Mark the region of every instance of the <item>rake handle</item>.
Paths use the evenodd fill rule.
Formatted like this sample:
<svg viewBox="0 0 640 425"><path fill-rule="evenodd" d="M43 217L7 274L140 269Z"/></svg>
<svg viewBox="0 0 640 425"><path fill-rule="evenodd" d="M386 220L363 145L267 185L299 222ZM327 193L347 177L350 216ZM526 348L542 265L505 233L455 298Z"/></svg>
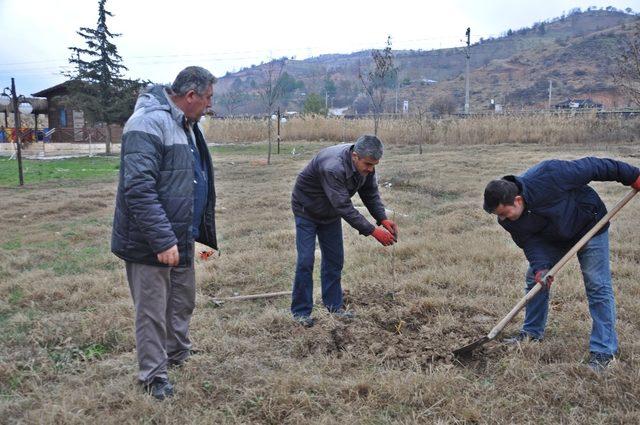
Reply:
<svg viewBox="0 0 640 425"><path fill-rule="evenodd" d="M241 295L228 297L216 298L212 298L212 300L217 301L236 301L245 300L262 299L278 297L291 295L292 291L283 291L277 292L266 293L247 295Z"/></svg>
<svg viewBox="0 0 640 425"><path fill-rule="evenodd" d="M603 218L596 223L593 228L582 237L547 273L542 279L543 283L547 278L555 275L593 236L596 233L614 217L619 211L623 207L637 194L637 190L633 189L622 198ZM488 334L488 339L494 339L503 329L519 312L525 305L543 289L542 284L536 284L513 308Z"/></svg>

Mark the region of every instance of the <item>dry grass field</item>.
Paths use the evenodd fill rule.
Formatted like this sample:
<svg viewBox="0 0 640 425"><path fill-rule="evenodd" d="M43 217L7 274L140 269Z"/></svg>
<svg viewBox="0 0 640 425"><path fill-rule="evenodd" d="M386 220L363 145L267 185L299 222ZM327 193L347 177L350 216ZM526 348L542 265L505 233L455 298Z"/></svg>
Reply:
<svg viewBox="0 0 640 425"><path fill-rule="evenodd" d="M197 262L198 301L192 324L192 336L198 352L184 367L169 371L177 392L171 401L160 403L140 393L135 381L136 368L132 305L121 261L108 252L117 177L105 176L90 180L60 180L0 189L0 423L127 423L318 424L505 423L640 423L640 199L635 199L617 217L611 229L612 265L619 317L620 357L612 369L598 376L586 366L590 317L576 260L561 270L554 285L548 330L544 343L507 347L493 341L462 364L454 359L450 351L486 334L523 294L525 260L508 236L481 207L482 191L487 180L509 173L516 173L545 158L575 158L587 155L608 156L640 165L636 146L507 144L463 146L431 145L419 156L415 146L389 146L378 169L383 201L394 212L400 227L399 244L389 249L345 226L346 263L342 282L349 306L359 314L350 322L336 321L316 305L317 325L309 330L294 324L288 313L289 299L231 302L215 308L207 297L289 290L295 261L293 220L289 200L295 175L324 143L284 142L282 153L265 166L265 143L214 147L221 257ZM594 184L610 207L629 190L614 182ZM521 315L504 332L517 331Z"/></svg>

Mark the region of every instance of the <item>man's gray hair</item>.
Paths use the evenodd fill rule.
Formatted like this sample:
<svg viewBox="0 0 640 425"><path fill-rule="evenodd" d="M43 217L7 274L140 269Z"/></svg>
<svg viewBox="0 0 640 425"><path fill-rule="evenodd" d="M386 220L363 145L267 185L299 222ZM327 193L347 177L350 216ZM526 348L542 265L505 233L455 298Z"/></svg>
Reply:
<svg viewBox="0 0 640 425"><path fill-rule="evenodd" d="M189 66L181 71L177 76L171 87L171 89L176 96L185 96L190 90L194 90L199 95L204 95L208 87L216 83L217 81L216 77L212 75L209 71L204 68L196 66Z"/></svg>
<svg viewBox="0 0 640 425"><path fill-rule="evenodd" d="M360 158L370 157L376 160L378 160L382 157L383 153L383 145L381 141L376 136L370 135L361 135L356 141L354 145L354 152L357 153Z"/></svg>

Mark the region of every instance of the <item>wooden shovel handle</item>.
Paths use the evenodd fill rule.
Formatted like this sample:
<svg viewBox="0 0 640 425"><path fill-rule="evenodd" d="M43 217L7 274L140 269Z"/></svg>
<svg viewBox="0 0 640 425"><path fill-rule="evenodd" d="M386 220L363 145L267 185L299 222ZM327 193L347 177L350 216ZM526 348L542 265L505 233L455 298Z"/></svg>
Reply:
<svg viewBox="0 0 640 425"><path fill-rule="evenodd" d="M544 282L547 278L555 275L569 260L573 255L577 252L607 223L635 196L638 191L633 189L622 198L608 213L567 252L547 273L542 280ZM494 339L513 318L543 287L541 284L536 284L496 326L492 329L488 335L488 339Z"/></svg>

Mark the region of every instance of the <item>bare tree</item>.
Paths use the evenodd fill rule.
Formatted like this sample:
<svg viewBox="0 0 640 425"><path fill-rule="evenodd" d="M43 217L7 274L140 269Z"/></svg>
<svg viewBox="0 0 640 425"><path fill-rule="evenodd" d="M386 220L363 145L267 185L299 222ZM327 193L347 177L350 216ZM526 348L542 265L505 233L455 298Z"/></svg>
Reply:
<svg viewBox="0 0 640 425"><path fill-rule="evenodd" d="M363 75L362 70L358 67L358 76L366 93L369 97L371 101L374 118L374 134L377 135L380 119L386 96L386 89L394 86L397 78L397 69L394 65L392 49L391 36L388 36L386 47L382 51L373 49L371 52L374 68L365 75Z"/></svg>
<svg viewBox="0 0 640 425"><path fill-rule="evenodd" d="M272 129L271 114L272 116L274 106L283 93L282 82L282 76L286 62L286 58L275 60L273 60L263 66L264 81L258 93L267 116L268 140L268 153L267 164L270 164L272 142L271 139Z"/></svg>
<svg viewBox="0 0 640 425"><path fill-rule="evenodd" d="M416 108L417 112L415 118L418 124L419 128L419 154L423 154L423 140L425 143L429 136L428 132L433 129L432 126L433 125L429 119L429 114L427 108L423 105L417 105Z"/></svg>
<svg viewBox="0 0 640 425"><path fill-rule="evenodd" d="M614 75L614 81L618 86L620 91L630 99L635 105L640 106L640 23L636 23L635 27L630 35L624 43L622 55L618 58L618 67L617 71Z"/></svg>
<svg viewBox="0 0 640 425"><path fill-rule="evenodd" d="M433 99L432 103L430 108L431 112L437 116L449 115L455 112L456 106L456 102L454 98L450 95L446 94L442 94L437 97Z"/></svg>
<svg viewBox="0 0 640 425"><path fill-rule="evenodd" d="M235 113L238 109L245 101L247 96L242 91L231 88L228 92L225 93L220 96L219 104L223 106L226 110L229 115L235 115Z"/></svg>

